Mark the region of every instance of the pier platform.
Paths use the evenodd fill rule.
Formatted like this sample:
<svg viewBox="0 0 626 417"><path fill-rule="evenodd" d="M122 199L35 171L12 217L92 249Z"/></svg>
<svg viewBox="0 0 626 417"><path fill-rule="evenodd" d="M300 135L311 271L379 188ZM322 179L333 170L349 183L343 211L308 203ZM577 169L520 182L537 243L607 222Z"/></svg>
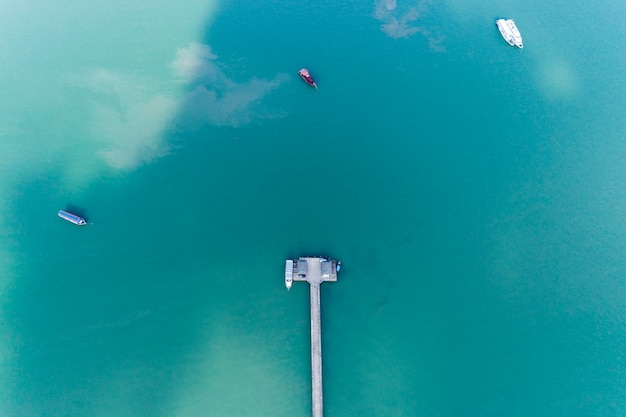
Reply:
<svg viewBox="0 0 626 417"><path fill-rule="evenodd" d="M289 290L292 281L305 281L309 283L310 287L311 344L312 397L312 417L323 417L322 361L321 330L321 302L320 285L325 281L333 282L337 281L338 267L338 263L334 260L324 257L301 257L295 260L287 260L285 271L285 283Z"/></svg>

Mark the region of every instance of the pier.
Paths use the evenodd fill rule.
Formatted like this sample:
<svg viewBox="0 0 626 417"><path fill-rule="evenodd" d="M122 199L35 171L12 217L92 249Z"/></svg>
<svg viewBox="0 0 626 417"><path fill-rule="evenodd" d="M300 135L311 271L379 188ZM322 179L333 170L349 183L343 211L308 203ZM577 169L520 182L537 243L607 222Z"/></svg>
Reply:
<svg viewBox="0 0 626 417"><path fill-rule="evenodd" d="M312 417L323 417L322 361L321 330L321 300L320 287L323 281L328 281L333 282L337 281L338 266L340 263L325 257L301 257L295 260L287 260L285 270L285 284L289 290L293 281L305 281L309 283L310 289L311 346L312 399Z"/></svg>

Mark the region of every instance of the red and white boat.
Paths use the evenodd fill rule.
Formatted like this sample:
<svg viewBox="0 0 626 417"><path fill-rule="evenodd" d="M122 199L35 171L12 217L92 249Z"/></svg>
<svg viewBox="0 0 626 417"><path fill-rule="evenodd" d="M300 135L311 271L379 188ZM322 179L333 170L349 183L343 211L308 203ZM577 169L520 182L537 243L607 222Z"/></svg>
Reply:
<svg viewBox="0 0 626 417"><path fill-rule="evenodd" d="M317 87L316 83L306 68L301 68L298 73L301 78L309 85L316 88L317 90Z"/></svg>

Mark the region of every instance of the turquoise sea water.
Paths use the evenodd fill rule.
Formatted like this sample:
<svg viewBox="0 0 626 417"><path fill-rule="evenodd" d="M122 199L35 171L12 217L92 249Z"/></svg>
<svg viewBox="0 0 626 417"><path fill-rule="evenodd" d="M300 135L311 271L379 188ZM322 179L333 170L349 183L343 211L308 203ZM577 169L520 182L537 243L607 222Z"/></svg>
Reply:
<svg viewBox="0 0 626 417"><path fill-rule="evenodd" d="M296 284L288 294L283 285L284 258L321 253L344 261L339 282L322 286L324 403L326 416L626 416L626 195L625 28L617 23L626 13L624 3L553 2L467 1L306 2L287 4L266 1L180 2L7 1L0 19L0 416L310 416L308 287ZM501 39L493 21L499 17L515 18L524 38L525 50L512 49ZM56 218L58 209L72 209L94 224L81 229ZM300 67L308 66L321 88L313 91L296 77Z"/></svg>

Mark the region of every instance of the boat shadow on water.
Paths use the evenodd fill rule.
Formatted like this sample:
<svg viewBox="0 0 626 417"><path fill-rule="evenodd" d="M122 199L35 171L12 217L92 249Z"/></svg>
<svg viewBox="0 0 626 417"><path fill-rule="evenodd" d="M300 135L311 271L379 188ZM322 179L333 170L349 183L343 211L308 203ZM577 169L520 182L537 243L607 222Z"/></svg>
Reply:
<svg viewBox="0 0 626 417"><path fill-rule="evenodd" d="M87 211L82 207L71 204L66 204L63 209L63 210L74 214L84 218L87 219Z"/></svg>

